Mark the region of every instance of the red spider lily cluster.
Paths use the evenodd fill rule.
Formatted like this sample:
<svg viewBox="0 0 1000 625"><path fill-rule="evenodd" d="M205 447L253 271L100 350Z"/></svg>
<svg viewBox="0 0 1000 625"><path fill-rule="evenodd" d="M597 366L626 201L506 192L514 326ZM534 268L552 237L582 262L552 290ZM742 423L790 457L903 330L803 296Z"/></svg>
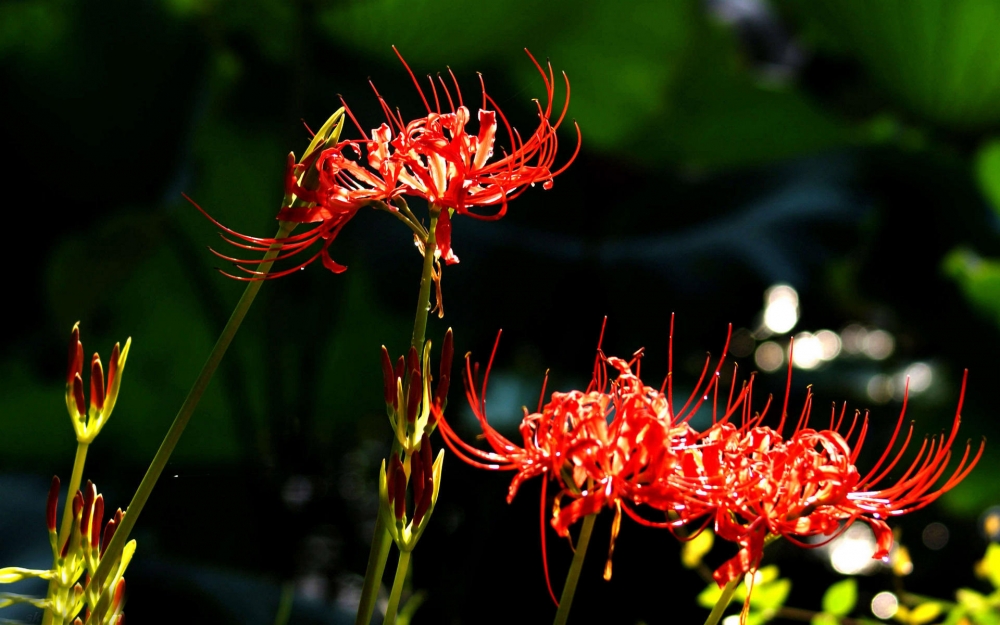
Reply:
<svg viewBox="0 0 1000 625"><path fill-rule="evenodd" d="M546 97L545 106L536 100L539 125L525 138L509 122L483 85L476 133L465 129L471 118L454 75L449 71L455 95L441 76L428 77L434 106L397 50L418 91L428 114L408 122L375 91L387 121L366 134L345 103L345 109L363 138L343 141L308 153L301 164L290 154L285 177L285 204L276 219L296 224L316 224L308 231L282 239L252 237L236 232L209 218L237 240L226 239L232 246L256 252L266 252L275 245L281 246L277 261L296 256L319 242L320 248L292 267L266 274L253 268L265 261L216 255L235 264L246 276L231 276L245 280L280 277L295 272L318 259L331 271L338 274L347 268L330 258L328 249L345 224L365 205L408 214L404 197L421 197L438 218L435 229L436 255L448 264L459 262L451 247L451 218L454 213L485 220L500 219L507 211L507 202L538 182L547 190L553 181L575 158L580 146L578 129L576 150L565 165L554 168L558 143L557 130L565 118L570 92L565 73L566 99L558 117L553 120L555 77L550 63L546 70L528 53L544 82ZM501 123L510 147L493 159ZM315 170L316 176L305 183L305 173ZM498 206L494 212L482 213L477 209ZM442 94L448 108L442 109Z"/></svg>
<svg viewBox="0 0 1000 625"><path fill-rule="evenodd" d="M645 385L639 377L640 352L628 361L599 353L587 390L552 394L550 401L524 417L520 427L522 445L517 445L490 426L484 413L489 367L480 386L477 368L466 359L466 394L491 449L479 449L463 441L440 414L437 422L447 445L464 461L480 468L515 471L508 495L509 502L526 479L542 475L542 529L543 553L546 520L563 537L577 520L608 507L616 511L605 577L611 576L611 555L623 512L639 523L687 535L680 527L699 531L711 525L720 537L738 544L739 552L713 573L720 587L758 568L768 537L784 537L804 547L806 537L835 537L856 519L871 525L878 541L874 558L887 558L893 536L884 519L924 507L964 478L979 460L984 446L973 456L970 442L949 474L960 417L961 399L950 432L926 439L904 469L901 462L913 436L912 424L898 446L906 407L905 400L891 439L875 465L863 475L855 464L868 434L868 414L845 419L846 409L834 410L825 430L809 426L813 397L809 391L793 431L786 436L788 389L777 429L762 425L771 402L755 413L752 408L753 376L737 389L735 371L728 392L720 388L722 358L713 370L708 359L689 400L677 411L672 396L672 375L657 389ZM691 417L708 403L712 411L712 424L700 432L690 426ZM546 488L551 480L560 488L546 516ZM894 470L901 474L892 485L885 481ZM618 373L614 380L608 380L608 367Z"/></svg>

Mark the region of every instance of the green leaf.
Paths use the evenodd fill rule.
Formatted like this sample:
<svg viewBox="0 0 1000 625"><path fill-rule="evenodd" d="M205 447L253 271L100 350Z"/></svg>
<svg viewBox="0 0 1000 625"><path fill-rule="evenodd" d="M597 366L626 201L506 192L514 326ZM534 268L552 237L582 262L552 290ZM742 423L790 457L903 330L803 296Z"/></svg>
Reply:
<svg viewBox="0 0 1000 625"><path fill-rule="evenodd" d="M830 614L822 613L818 613L812 617L811 621L811 625L838 625L839 621L836 617Z"/></svg>
<svg viewBox="0 0 1000 625"><path fill-rule="evenodd" d="M944 271L957 282L967 299L973 306L996 322L1000 324L1000 262L992 259L983 258L968 249L958 248L948 253L943 262Z"/></svg>
<svg viewBox="0 0 1000 625"><path fill-rule="evenodd" d="M683 543L681 555L682 564L687 568L692 569L698 567L701 563L704 556L711 550L714 540L714 533L706 529L690 540Z"/></svg>
<svg viewBox="0 0 1000 625"><path fill-rule="evenodd" d="M854 608L857 601L857 584L855 578L849 578L834 584L828 588L823 597L822 602L823 611L835 616L847 616Z"/></svg>
<svg viewBox="0 0 1000 625"><path fill-rule="evenodd" d="M988 547L985 555L981 563L981 570L994 587L1000 589L1000 544L995 543L991 543Z"/></svg>
<svg viewBox="0 0 1000 625"><path fill-rule="evenodd" d="M1000 3L977 0L827 0L820 2L805 0L784 0L782 4L791 9L813 33L815 43L832 53L854 58L864 69L877 88L908 111L936 124L965 129L989 126L1000 120L1000 108L995 104L1000 96L1000 37L996 37L996 24L1000 23Z"/></svg>
<svg viewBox="0 0 1000 625"><path fill-rule="evenodd" d="M995 610L996 598L996 592L993 597L986 596L974 590L966 588L959 588L955 594L958 604L949 613L948 618L944 621L944 625L955 625L964 619L967 623L969 619L977 625L1000 625L1000 611Z"/></svg>
<svg viewBox="0 0 1000 625"><path fill-rule="evenodd" d="M925 625L938 617L943 611L941 603L929 602L920 605L911 610L907 622L911 625Z"/></svg>
<svg viewBox="0 0 1000 625"><path fill-rule="evenodd" d="M767 84L745 61L745 55L734 30L712 21L696 0L641 0L623 4L591 2L582 10L569 0L539 3L528 0L470 3L459 0L367 0L363 2L336 3L318 11L318 21L331 39L354 46L367 58L397 63L386 42L395 43L418 75L450 65L465 85L472 70L485 70L488 90L504 79L483 62L515 72L516 85L526 94L539 95L540 77L518 48L526 45L540 57L551 56L557 70L565 70L573 86L569 116L579 121L588 150L609 152L629 160L660 167L665 162L679 162L698 167L723 167L761 163L850 143L852 131L792 85ZM519 97L503 108L515 118L532 110L528 101ZM424 32L447 31L447 38L427 38ZM415 97L401 103L412 111ZM498 90L493 95L509 98Z"/></svg>
<svg viewBox="0 0 1000 625"><path fill-rule="evenodd" d="M722 594L722 590L714 583L710 583L697 597L697 603L701 606L710 609L716 605Z"/></svg>
<svg viewBox="0 0 1000 625"><path fill-rule="evenodd" d="M959 588L956 592L956 599L959 604L970 611L979 611L989 608L988 598L985 596L973 590L966 588Z"/></svg>
<svg viewBox="0 0 1000 625"><path fill-rule="evenodd" d="M768 583L763 583L755 586L751 595L750 602L753 607L760 610L765 613L772 614L782 607L790 592L791 588L791 580L784 578Z"/></svg>
<svg viewBox="0 0 1000 625"><path fill-rule="evenodd" d="M983 193L990 202L991 206L995 212L1000 213L1000 140L995 139L982 146L975 158L975 166L977 178Z"/></svg>

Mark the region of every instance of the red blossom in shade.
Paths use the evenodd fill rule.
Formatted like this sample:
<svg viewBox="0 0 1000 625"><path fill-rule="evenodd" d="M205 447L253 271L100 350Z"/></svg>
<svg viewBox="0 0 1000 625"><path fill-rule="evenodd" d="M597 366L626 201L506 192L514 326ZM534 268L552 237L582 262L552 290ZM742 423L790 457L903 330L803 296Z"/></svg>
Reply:
<svg viewBox="0 0 1000 625"><path fill-rule="evenodd" d="M869 419L856 413L844 434L844 410L832 410L828 429L818 430L808 427L812 405L811 391L807 396L794 431L785 441L781 433L784 417L777 431L759 426L730 432L725 463L730 477L725 489L715 490L716 528L719 535L740 545L739 553L716 570L714 576L720 586L758 567L767 536L784 537L799 546L816 547L801 540L806 537L825 536L824 545L855 521L865 522L873 529L878 544L873 558L886 559L892 544L892 532L884 520L925 507L967 476L983 453L984 443L973 457L971 442L967 442L961 457L949 474L954 441L957 435L965 389L964 377L960 398L950 432L924 439L917 453L893 485L883 483L901 461L913 435L913 423L897 448L908 401L906 396L891 439L876 463L862 476L855 464L866 438Z"/></svg>
<svg viewBox="0 0 1000 625"><path fill-rule="evenodd" d="M471 134L465 130L471 116L453 75L454 96L440 75L437 83L430 77L434 108L398 50L397 54L415 83L428 115L408 122L375 92L388 121L366 134L345 103L344 108L364 138L344 141L311 152L298 164L290 154L285 177L285 204L276 216L282 222L313 225L308 231L284 238L265 238L243 235L223 225L194 205L224 232L223 240L237 248L258 254L279 248L277 258L265 260L234 257L213 251L219 257L234 264L245 275L229 276L241 280L271 279L293 273L318 259L335 274L347 269L329 256L328 249L345 224L364 206L374 206L397 214L423 239L426 233L405 206L403 196L422 197L438 215L435 237L438 255L448 263L459 262L451 248L451 212L488 220L500 219L507 211L507 202L538 182L547 190L554 179L575 159L580 147L579 127L575 153L560 168L553 168L558 146L557 129L564 120L569 100L569 82L564 73L566 100L555 121L553 101L555 77L550 64L547 71L528 53L543 79L546 93L545 107L537 101L539 124L526 138L513 128L483 85L478 132ZM302 254L305 258L290 268L266 273L255 268L266 262L285 260ZM498 129L502 122L510 150L502 149L502 157L493 159ZM473 210L498 205L495 212L483 214ZM449 107L443 113L438 83Z"/></svg>

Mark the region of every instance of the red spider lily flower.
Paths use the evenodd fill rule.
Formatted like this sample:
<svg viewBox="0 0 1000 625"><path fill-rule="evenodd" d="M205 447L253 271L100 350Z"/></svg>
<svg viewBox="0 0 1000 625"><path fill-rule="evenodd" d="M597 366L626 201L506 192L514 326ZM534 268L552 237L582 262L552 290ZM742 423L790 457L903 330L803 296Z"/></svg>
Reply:
<svg viewBox="0 0 1000 625"><path fill-rule="evenodd" d="M523 418L520 428L523 446L516 445L493 428L486 419L485 408L488 379L496 349L495 345L479 392L477 367L473 367L468 356L465 376L467 396L491 450L478 449L461 440L440 413L436 416L445 442L455 454L469 464L486 469L515 471L508 493L509 503L525 480L543 475L540 517L544 565L549 591L553 595L545 558L546 492L548 480L556 480L561 488L554 501L550 524L560 536L567 536L573 523L608 506L616 511L605 577L610 577L610 563L622 511L648 525L658 525L641 517L635 507L643 504L671 511L691 510L669 526L688 523L691 514L702 515L704 510L689 503L693 496L683 491L687 486L684 480L664 478L679 462L677 448L688 447L698 436L686 423L708 398L709 390L718 387L720 361L714 375L708 376L709 360L689 401L677 412L672 403L672 376L663 383L667 393L644 385L637 374L641 351L630 361L604 356L599 348L592 379L586 390L552 394L551 400ZM732 391L722 421L728 420L749 394L745 388L734 400ZM607 365L618 371L618 378L609 384Z"/></svg>
<svg viewBox="0 0 1000 625"><path fill-rule="evenodd" d="M232 257L213 251L219 257L235 264L246 275L230 277L242 280L270 279L288 275L319 259L326 268L338 274L347 268L330 258L328 249L345 224L363 207L372 206L394 212L423 239L427 233L407 209L394 205L406 196L422 197L439 216L435 230L436 253L448 263L459 262L451 248L451 212L489 220L498 219L505 214L507 202L537 182L550 189L553 178L566 169L580 151L580 134L577 126L577 147L570 159L558 169L553 169L558 143L556 131L564 119L569 100L569 81L566 77L566 101L557 119L553 121L554 72L549 64L547 74L529 53L545 84L547 105L538 104L539 126L525 139L515 130L483 87L478 132L474 135L465 131L470 115L455 81L455 100L444 81L438 78L452 112L442 112L437 86L431 78L435 108L431 107L423 89L401 55L395 51L412 77L428 114L408 123L375 92L388 121L367 134L344 103L345 108L363 139L341 141L313 151L298 165L290 154L285 180L286 203L276 216L281 221L296 224L314 224L309 231L285 238L262 238L243 235L224 226L199 209L227 234L222 237L236 248L261 253L280 247L278 257L267 261ZM265 262L285 260L309 250L318 242L319 249L291 268L266 274L253 268ZM499 118L509 138L510 151L492 162ZM472 212L470 208L500 205L496 213L485 215ZM316 171L316 178L303 183L309 171Z"/></svg>
<svg viewBox="0 0 1000 625"><path fill-rule="evenodd" d="M387 135L376 130L372 140L344 141L307 157L302 163L295 163L294 154L289 154L285 179L285 195L286 199L296 198L296 203L283 206L276 217L279 221L297 224L316 224L307 231L284 238L264 238L245 235L224 226L192 201L195 207L217 226L232 238L222 235L225 241L235 247L257 253L264 253L276 246L280 248L280 253L272 259L250 259L233 257L211 250L219 258L234 263L237 269L247 274L243 276L225 275L238 280L273 279L291 274L320 258L324 267L334 273L342 273L347 267L331 259L329 248L346 223L363 207L395 197L402 190L392 180L391 173L388 179L381 178L344 154L351 151L360 157L362 145L367 149L369 163L380 163L384 161L380 155L386 152ZM281 261L297 255L310 248L319 241L319 249L294 266L278 271L266 273L251 268L266 262ZM305 172L314 165L318 181L314 190L299 184ZM390 173L392 167L379 167ZM301 201L311 205L297 206Z"/></svg>
<svg viewBox="0 0 1000 625"><path fill-rule="evenodd" d="M465 130L471 116L454 76L449 70L456 91L454 100L446 83L439 75L438 80L451 112L443 112L435 81L428 75L434 99L433 109L419 83L400 53L394 49L413 80L427 111L427 116L406 123L379 98L388 119L400 134L393 142L396 157L406 164L398 179L408 187L407 194L423 197L429 204L442 210L436 231L439 252L448 264L458 262L450 245L451 212L487 220L500 219L506 212L508 202L536 183L541 183L544 189L550 189L554 178L572 163L580 150L580 133L577 125L577 144L573 155L559 169L553 169L558 145L557 129L564 121L570 98L570 83L564 72L566 99L558 118L552 122L555 77L550 63L546 72L529 51L525 50L542 78L546 93L546 103L544 107L537 101L539 124L526 140L512 127L493 98L487 94L481 75L482 99L478 115L478 133L472 134ZM492 161L498 128L498 118L505 128L511 148L500 158ZM495 212L483 214L470 209L499 205Z"/></svg>
<svg viewBox="0 0 1000 625"><path fill-rule="evenodd" d="M874 466L862 476L855 465L869 429L866 414L859 429L857 412L845 435L841 433L845 413L832 412L828 429L816 430L808 427L813 397L808 394L794 432L787 440L769 428L753 427L740 436L727 460L728 472L733 478L723 496L717 502L716 528L720 536L739 543L740 553L715 571L714 577L721 586L758 567L767 536L783 536L798 546L815 547L820 545L804 543L802 537L829 536L821 545L835 538L854 521L866 522L875 533L877 545L873 558L887 559L893 538L885 519L925 507L966 477L984 452L984 442L973 457L971 442L967 442L961 458L942 483L952 459L952 450L960 422L966 383L964 376L959 401L950 432L924 440L917 454L893 485L883 483L900 462L913 436L912 422L902 443L896 448L907 406L907 393L890 441Z"/></svg>

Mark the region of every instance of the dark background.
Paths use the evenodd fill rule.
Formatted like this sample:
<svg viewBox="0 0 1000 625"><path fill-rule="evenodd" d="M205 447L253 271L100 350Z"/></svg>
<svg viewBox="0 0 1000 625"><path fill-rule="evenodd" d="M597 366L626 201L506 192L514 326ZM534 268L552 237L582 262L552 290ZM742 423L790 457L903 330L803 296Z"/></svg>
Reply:
<svg viewBox="0 0 1000 625"><path fill-rule="evenodd" d="M798 290L801 318L792 333L860 324L895 336L894 352L882 361L850 354L795 376L795 400L812 383L821 407L834 400L872 411L873 428L861 469L882 449L899 412L901 373L917 361L930 364L934 381L907 409L922 436L950 425L964 367L971 371L960 439L996 438L996 358L1000 336L1000 109L1000 5L983 0L803 1L540 2L195 0L85 3L68 0L17 0L0 3L0 141L8 156L1 172L6 207L5 328L0 337L0 550L3 565L48 566L43 511L48 476L70 473L74 441L62 404L65 345L73 322L80 319L85 349L107 356L114 341L134 340L114 418L91 448L87 471L113 506L125 506L243 288L215 272L216 229L179 196L184 191L221 221L249 235L272 235L287 151L301 152L309 139L301 120L316 129L345 97L362 124L372 129L383 121L367 79L409 118L423 113L411 82L389 47L395 43L418 74L453 69L473 107L479 102L476 71L515 126L530 130L542 85L522 47L568 73L573 87L570 114L583 128L583 152L551 190L529 189L496 224L456 218L452 240L462 263L444 269L445 319L430 321L431 339L454 327L457 351L485 361L497 329L505 330L494 373L491 415L510 430L523 404L534 405L545 369L552 369L550 391L586 384L602 318L609 317L604 349L624 357L645 346L644 373L652 380L665 374L669 318L677 313L675 370L679 389L693 384L706 350L719 354L728 325L757 332L767 287L782 282ZM391 441L381 398L379 345L400 353L408 344L420 265L408 231L386 214L363 210L330 249L350 270L336 277L319 266L265 285L135 529L140 548L129 572L129 622L273 623L282 586L297 591L292 623L351 622L351 602L364 569L376 505L376 470ZM546 623L552 616L539 558L537 482L506 505L507 476L478 472L448 457L438 509L413 558L413 588L428 591L414 623ZM707 613L693 599L705 583L679 566L676 540L625 520L610 583L600 579L610 522L607 512L599 521L575 607L578 622L637 623L700 622ZM1000 498L1000 457L991 444L975 473L931 507L897 521L916 565L907 587L947 599L958 585L982 586L971 572L987 543L976 519ZM794 583L788 604L813 609L835 576L818 553L784 545L769 556ZM941 551L922 545L921 530L934 520L948 525L952 541ZM569 562L570 549L552 536L549 559L558 586ZM861 580L860 616L872 594L895 583L884 571ZM783 373L760 376L758 398L784 387ZM460 384L451 389L453 420L467 424ZM751 342L737 359L746 373L755 368ZM716 565L735 551L718 545L707 560ZM574 139L567 126L561 137L564 159Z"/></svg>

